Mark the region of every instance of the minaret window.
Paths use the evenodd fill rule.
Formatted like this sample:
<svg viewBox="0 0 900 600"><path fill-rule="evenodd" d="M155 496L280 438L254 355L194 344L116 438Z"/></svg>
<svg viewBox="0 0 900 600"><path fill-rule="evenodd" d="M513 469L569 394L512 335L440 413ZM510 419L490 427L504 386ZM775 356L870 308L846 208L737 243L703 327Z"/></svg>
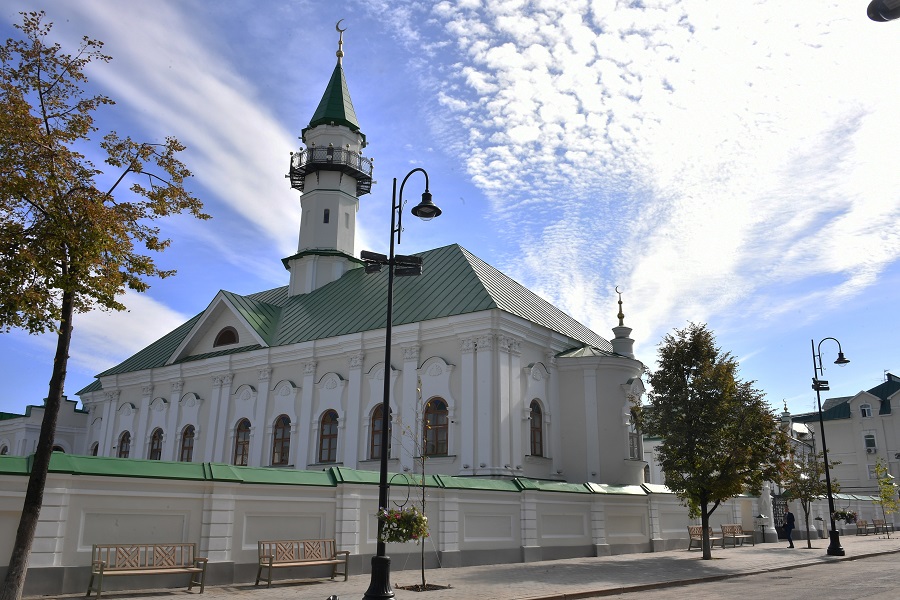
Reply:
<svg viewBox="0 0 900 600"><path fill-rule="evenodd" d="M216 336L213 346L215 347L234 344L238 343L239 337L237 332L234 327L229 326L222 329Z"/></svg>
<svg viewBox="0 0 900 600"><path fill-rule="evenodd" d="M324 209L323 224L328 224L330 220L330 209Z"/></svg>
<svg viewBox="0 0 900 600"><path fill-rule="evenodd" d="M118 444L117 455L118 458L128 458L130 453L131 436L129 431L125 431L120 435Z"/></svg>
<svg viewBox="0 0 900 600"><path fill-rule="evenodd" d="M250 435L250 421L245 418L238 423L235 430L235 436L233 460L233 464L237 466L247 466L249 457Z"/></svg>
<svg viewBox="0 0 900 600"><path fill-rule="evenodd" d="M434 398L428 402L425 408L423 428L424 449L423 456L446 456L448 452L448 408L446 402L440 398Z"/></svg>
<svg viewBox="0 0 900 600"><path fill-rule="evenodd" d="M161 460L163 436L163 429L157 428L152 432L148 457L151 460Z"/></svg>

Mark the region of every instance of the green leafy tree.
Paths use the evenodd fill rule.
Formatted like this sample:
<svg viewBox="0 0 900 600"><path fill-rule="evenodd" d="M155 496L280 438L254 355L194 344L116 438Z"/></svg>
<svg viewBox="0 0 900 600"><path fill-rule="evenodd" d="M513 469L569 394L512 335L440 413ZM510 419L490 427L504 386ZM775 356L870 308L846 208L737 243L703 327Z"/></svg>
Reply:
<svg viewBox="0 0 900 600"><path fill-rule="evenodd" d="M882 510L883 518L887 524L887 516L896 513L900 508L900 501L898 501L898 487L894 480L894 476L890 474L887 466L882 459L877 459L875 466L875 470L879 493L878 503ZM890 538L890 529L885 526L885 532L888 538Z"/></svg>
<svg viewBox="0 0 900 600"><path fill-rule="evenodd" d="M808 548L812 548L811 542L809 517L811 510L812 502L827 495L827 485L824 479L825 473L825 465L824 458L822 453L800 456L796 456L792 453L784 463L781 475L781 481L784 492L788 497L799 502L804 513L805 525ZM840 489L840 484L832 478L832 491L836 494ZM829 461L829 467L832 471L839 461Z"/></svg>
<svg viewBox="0 0 900 600"><path fill-rule="evenodd" d="M159 218L185 212L203 220L202 203L185 190L184 182L191 174L177 156L185 148L173 137L159 143L141 143L112 132L95 141L94 113L99 107L115 104L109 97L88 92L86 70L90 63L107 63L111 58L102 53L102 42L84 37L74 54L67 54L59 44L47 41L53 24L44 21L44 12L29 12L17 26L22 37L8 39L0 49L0 315L0 331L22 328L32 334L55 332L58 338L38 445L34 455L22 513L0 600L21 598L29 554L39 516L64 386L74 315L97 308L124 310L120 297L128 289L142 292L148 288L147 277L168 277L175 272L160 269L144 251L163 251L169 244L154 222ZM106 174L87 158L86 152L101 153L110 171Z"/></svg>
<svg viewBox="0 0 900 600"><path fill-rule="evenodd" d="M686 328L666 335L658 352L659 368L648 377L653 390L648 394L649 404L643 412L642 421L645 433L663 439L657 451L667 486L686 504L692 517L700 517L703 534L703 559L712 559L708 533L709 517L721 503L748 490L758 492L764 480L774 479L787 452L787 439L761 391L753 387L753 382L741 381L737 375L738 363L717 347L712 332L704 325L691 324Z"/></svg>

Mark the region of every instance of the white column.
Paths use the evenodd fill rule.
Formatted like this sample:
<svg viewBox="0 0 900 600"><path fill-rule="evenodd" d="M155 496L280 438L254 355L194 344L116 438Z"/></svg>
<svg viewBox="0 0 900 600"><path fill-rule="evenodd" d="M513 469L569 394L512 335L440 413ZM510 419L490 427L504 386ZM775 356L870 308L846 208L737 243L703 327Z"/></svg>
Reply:
<svg viewBox="0 0 900 600"><path fill-rule="evenodd" d="M476 343L476 383L475 406L477 438L476 439L476 464L472 466L477 472L488 473L495 465L493 450L494 446L493 440L496 427L494 420L494 368L493 335L478 336Z"/></svg>
<svg viewBox="0 0 900 600"><path fill-rule="evenodd" d="M498 339L499 354L498 359L497 388L497 418L498 422L497 435L499 450L496 466L505 469L512 469L515 465L512 456L512 443L513 429L521 429L521 422L519 418L513 419L511 412L515 404L512 397L514 393L511 380L516 370L511 370L511 361L513 352L518 352L518 341L501 335Z"/></svg>
<svg viewBox="0 0 900 600"><path fill-rule="evenodd" d="M365 521L361 516L362 504L358 491L347 485L337 487L335 533L337 549L349 551L352 556L360 554L361 523Z"/></svg>
<svg viewBox="0 0 900 600"><path fill-rule="evenodd" d="M424 404L427 398L418 399L418 370L419 346L402 347L403 367L401 374L401 391L398 403L402 408L402 423L406 431L400 432L399 440L406 436L413 436L412 440L402 440L401 445L409 448L409 452L401 452L399 456L401 467L405 470L414 471L415 467L413 455L423 453L425 448L420 448L423 430Z"/></svg>
<svg viewBox="0 0 900 600"><path fill-rule="evenodd" d="M183 381L179 380L171 383L167 406L166 423L166 443L163 456L164 460L176 461L180 459L180 443L181 437L180 424L178 420L180 407L180 401L181 391L183 387Z"/></svg>
<svg viewBox="0 0 900 600"><path fill-rule="evenodd" d="M316 442L314 437L310 440L310 436L316 431L312 420L312 412L314 381L317 363L313 361L304 363L304 377L301 391L300 416L298 427L298 450L296 467L300 469L306 469L309 463L309 454L310 448L314 448Z"/></svg>
<svg viewBox="0 0 900 600"><path fill-rule="evenodd" d="M106 392L106 400L104 403L104 410L103 421L105 434L101 444L99 455L103 456L116 456L114 448L118 443L118 434L115 430L118 402L120 395L119 390Z"/></svg>
<svg viewBox="0 0 900 600"><path fill-rule="evenodd" d="M459 452L461 469L460 475L471 475L477 466L475 459L475 401L475 341L471 338L461 338L459 342L461 357L461 369L460 373L461 389L459 420L464 424L460 429L461 441Z"/></svg>
<svg viewBox="0 0 900 600"><path fill-rule="evenodd" d="M552 461L551 474L562 468L563 455L562 450L562 433L554 428L553 417L560 414L559 381L556 355L548 351L545 356L545 367L547 368L549 381L547 386L549 414L544 415L545 434L547 438L547 445Z"/></svg>
<svg viewBox="0 0 900 600"><path fill-rule="evenodd" d="M598 437L599 423L597 389L597 372L593 369L585 369L583 373L584 383L584 396L585 416L584 420L585 430L585 438L586 458L584 475L593 477L590 473L597 473L595 481L603 481L604 473L601 472L600 445Z"/></svg>
<svg viewBox="0 0 900 600"><path fill-rule="evenodd" d="M137 409L137 419L132 435L131 458L144 459L148 459L149 439L149 433L147 430L149 420L150 404L152 398L153 384L146 384L142 386L141 397Z"/></svg>
<svg viewBox="0 0 900 600"><path fill-rule="evenodd" d="M366 458L360 451L360 446L365 444L362 439L365 429L364 423L367 417L361 413L362 381L362 369L364 358L364 353L354 353L348 357L347 404L343 421L347 426L344 430L344 444L343 465L348 468L357 469L361 458Z"/></svg>
<svg viewBox="0 0 900 600"><path fill-rule="evenodd" d="M252 426L259 427L258 432L271 432L273 427L274 419L277 415L268 413L269 381L271 373L271 369L267 367L258 369L258 380ZM262 466L269 466L271 462L272 439L271 435L264 435L260 433L257 437L262 439L253 440L254 446L251 450L249 465L258 464Z"/></svg>

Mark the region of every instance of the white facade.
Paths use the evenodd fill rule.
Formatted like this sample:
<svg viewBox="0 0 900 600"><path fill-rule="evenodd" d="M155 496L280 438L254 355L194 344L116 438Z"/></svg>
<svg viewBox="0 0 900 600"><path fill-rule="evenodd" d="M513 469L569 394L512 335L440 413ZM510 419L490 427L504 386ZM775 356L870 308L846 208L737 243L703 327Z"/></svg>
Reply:
<svg viewBox="0 0 900 600"><path fill-rule="evenodd" d="M823 404L823 418L829 461L840 461L831 471L832 477L840 483L841 491L850 494L877 494L878 489L874 470L877 459L883 461L893 476L900 478L900 416L896 413L900 400L900 377L887 372L886 381L866 391L861 391L851 397L831 399ZM817 451L821 451L821 437L818 412L792 416L795 421L809 425L816 441Z"/></svg>

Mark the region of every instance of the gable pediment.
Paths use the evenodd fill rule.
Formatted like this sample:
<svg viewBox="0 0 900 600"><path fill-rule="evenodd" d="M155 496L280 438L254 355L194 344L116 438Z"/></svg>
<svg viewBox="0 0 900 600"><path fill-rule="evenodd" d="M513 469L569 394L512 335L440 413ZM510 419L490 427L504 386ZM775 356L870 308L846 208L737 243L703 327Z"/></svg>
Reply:
<svg viewBox="0 0 900 600"><path fill-rule="evenodd" d="M223 290L219 292L172 355L168 359L167 364L172 364L191 357L252 346L267 347L269 343L267 333L273 327L260 327L259 319L249 320L246 302L240 303L243 298Z"/></svg>

